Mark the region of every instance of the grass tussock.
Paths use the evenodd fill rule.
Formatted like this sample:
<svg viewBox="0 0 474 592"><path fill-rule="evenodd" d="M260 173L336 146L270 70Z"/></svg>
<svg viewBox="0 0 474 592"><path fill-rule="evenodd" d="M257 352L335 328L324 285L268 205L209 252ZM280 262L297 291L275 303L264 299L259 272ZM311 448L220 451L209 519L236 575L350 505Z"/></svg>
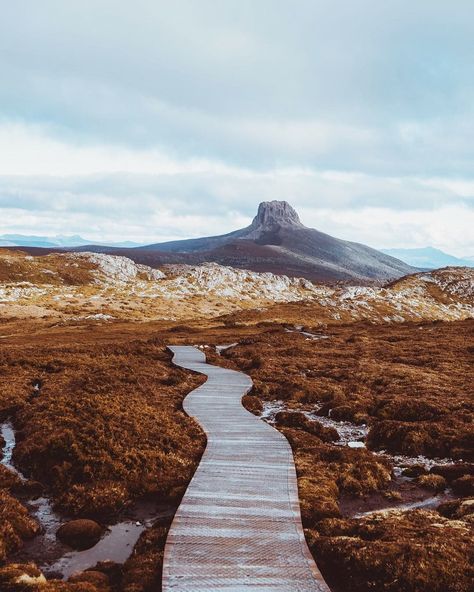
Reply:
<svg viewBox="0 0 474 592"><path fill-rule="evenodd" d="M111 519L134 498L148 494L158 494L164 498L175 498L180 496L192 475L204 446L204 438L199 428L181 409L182 398L199 383L200 379L171 366L169 356L161 342L151 339L120 344L65 346L38 349L4 351L0 356L0 374L11 386L0 399L3 414L13 414L17 433L17 444L13 459L24 472L49 488L59 509L73 516ZM43 384L39 396L31 396L31 381L39 377Z"/></svg>
<svg viewBox="0 0 474 592"><path fill-rule="evenodd" d="M434 323L372 326L364 324L333 327L328 331L329 339L310 340L299 334L267 331L245 339L238 346L224 353L224 357L252 376L255 385L252 394L263 400L283 400L290 406L320 406L320 415L331 415L332 419L370 424L371 428L367 444L373 449L414 456L422 454L431 457L450 457L467 461L474 459L474 435L471 427L474 419L474 403L472 396L474 320L449 323Z"/></svg>
<svg viewBox="0 0 474 592"><path fill-rule="evenodd" d="M442 592L467 592L471 590L474 577L472 542L473 531L468 523L444 519L438 513L418 510L406 513L393 513L385 517L373 516L358 520L327 519L320 524L318 531L309 533L308 538L311 549L330 585L353 592L408 592L419 591Z"/></svg>
<svg viewBox="0 0 474 592"><path fill-rule="evenodd" d="M236 347L224 353L227 362L249 372L254 382L252 396L264 401L281 400L291 412L277 413L276 424L291 442L296 462L302 517L311 549L326 580L340 592L471 592L473 577L472 541L474 537L471 499L446 505L443 518L439 513L419 511L390 514L350 520L342 518L338 502L341 496L367 496L378 490L388 497L397 493L386 489L391 480L390 465L368 450L337 447L298 410L319 408L318 414L337 420L370 425L368 444L374 450L385 449L395 454L437 456L468 460L474 455L472 380L474 321L458 322L373 326L361 325L331 327L326 340L310 340L294 333L263 332L245 339ZM437 492L445 489L448 482L459 495L474 496L474 478L469 463L439 467L428 475L422 467L412 475L421 487ZM253 363L257 355L260 363Z"/></svg>
<svg viewBox="0 0 474 592"><path fill-rule="evenodd" d="M5 489L0 489L0 562L4 561L8 555L21 548L23 541L32 537L39 532L40 526L33 518L29 516L27 509Z"/></svg>

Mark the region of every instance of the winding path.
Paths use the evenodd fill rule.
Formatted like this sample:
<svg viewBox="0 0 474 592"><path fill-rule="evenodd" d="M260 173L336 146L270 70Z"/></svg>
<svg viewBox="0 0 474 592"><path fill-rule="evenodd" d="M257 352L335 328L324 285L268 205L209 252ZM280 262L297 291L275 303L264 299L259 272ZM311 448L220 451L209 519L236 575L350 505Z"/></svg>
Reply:
<svg viewBox="0 0 474 592"><path fill-rule="evenodd" d="M205 355L196 348L187 346L170 346L176 365L207 375L207 382L190 393L183 404L186 413L196 418L207 434L207 448L172 523L165 549L163 571L163 592L241 592L245 590L268 592L330 592L316 566L305 542L300 515L295 468L290 444L279 432L244 409L240 399L252 386L251 378L242 373L206 364Z"/></svg>

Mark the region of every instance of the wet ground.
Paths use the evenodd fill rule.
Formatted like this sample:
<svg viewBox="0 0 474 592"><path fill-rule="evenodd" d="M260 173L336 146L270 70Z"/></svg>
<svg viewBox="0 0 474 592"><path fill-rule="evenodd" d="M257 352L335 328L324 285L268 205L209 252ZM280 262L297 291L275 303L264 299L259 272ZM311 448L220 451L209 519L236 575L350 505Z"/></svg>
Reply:
<svg viewBox="0 0 474 592"><path fill-rule="evenodd" d="M61 543L56 537L57 530L68 518L54 511L50 498L42 496L31 500L21 500L41 525L43 531L31 540L26 541L22 549L11 557L12 561L20 563L35 562L47 576L53 576L66 579L71 575L91 567L102 561L111 561L123 564L128 558L143 531L151 526L157 519L172 517L175 509L151 500L138 502L122 515L119 522L108 527L100 541L92 548L82 551L76 551ZM0 462L18 475L21 479L26 481L26 477L12 464L12 457L15 446L15 432L11 423L7 421L0 425L0 431L5 441Z"/></svg>
<svg viewBox="0 0 474 592"><path fill-rule="evenodd" d="M343 516L358 518L368 514L393 510L408 510L418 508L430 509L457 498L449 488L442 492L435 495L427 489L421 487L412 479L402 475L403 470L409 467L420 466L428 470L435 466L454 464L453 459L445 458L431 459L423 456L411 457L399 455L391 455L384 451L373 453L384 457L392 464L393 476L392 482L386 492L376 492L359 498L352 496L342 496L339 502L340 509ZM347 446L351 448L365 448L365 442L369 429L365 424L359 425L346 421L337 421L331 418L317 415L319 406L315 406L314 410L300 409L309 419L320 422L323 426L336 429L340 439L332 444L336 446ZM265 401L263 405L263 410L260 417L273 425L276 414L281 411L290 410L284 401Z"/></svg>

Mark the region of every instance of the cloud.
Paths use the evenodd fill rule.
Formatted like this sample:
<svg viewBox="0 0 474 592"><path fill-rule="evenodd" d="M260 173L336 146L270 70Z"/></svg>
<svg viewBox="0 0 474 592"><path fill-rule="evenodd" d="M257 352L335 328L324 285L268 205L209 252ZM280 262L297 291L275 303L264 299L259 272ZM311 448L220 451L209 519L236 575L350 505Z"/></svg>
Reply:
<svg viewBox="0 0 474 592"><path fill-rule="evenodd" d="M464 220L470 220L473 207L472 139L474 131L474 29L471 0L457 0L455 11L442 0L358 0L298 0L297 7L287 0L174 0L138 0L132 4L100 0L42 1L24 0L3 6L0 35L0 231L64 231L65 227L93 238L153 240L228 231L249 221L261 199L287 199L303 212L306 220L326 231L380 246L405 243L422 246L428 240L458 251L473 251Z"/></svg>
<svg viewBox="0 0 474 592"><path fill-rule="evenodd" d="M474 251L465 222L473 218L474 184L473 180L429 177L390 177L350 171L322 170L305 167L279 167L263 170L254 170L213 160L171 158L155 148L138 150L114 145L68 144L48 135L48 130L39 126L0 125L0 152L10 148L7 158L0 164L0 232L45 233L64 233L65 228L97 241L130 239L142 242L156 242L170 239L223 233L248 224L254 216L257 204L263 200L280 199L290 201L300 212L305 223L346 239L364 242L378 247L434 244L462 255Z"/></svg>

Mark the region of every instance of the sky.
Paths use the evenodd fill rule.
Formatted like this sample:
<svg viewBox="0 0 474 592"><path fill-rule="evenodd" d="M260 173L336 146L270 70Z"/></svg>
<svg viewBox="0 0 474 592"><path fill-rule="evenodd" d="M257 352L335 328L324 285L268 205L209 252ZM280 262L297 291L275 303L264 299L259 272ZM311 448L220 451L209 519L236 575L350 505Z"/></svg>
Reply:
<svg viewBox="0 0 474 592"><path fill-rule="evenodd" d="M0 232L51 235L77 234L100 242L130 240L142 243L224 233L249 224L261 200L285 199L296 208L305 224L338 237L380 248L434 246L458 256L474 256L474 5L471 0L245 0L136 0L132 2L93 0L0 0Z"/></svg>

